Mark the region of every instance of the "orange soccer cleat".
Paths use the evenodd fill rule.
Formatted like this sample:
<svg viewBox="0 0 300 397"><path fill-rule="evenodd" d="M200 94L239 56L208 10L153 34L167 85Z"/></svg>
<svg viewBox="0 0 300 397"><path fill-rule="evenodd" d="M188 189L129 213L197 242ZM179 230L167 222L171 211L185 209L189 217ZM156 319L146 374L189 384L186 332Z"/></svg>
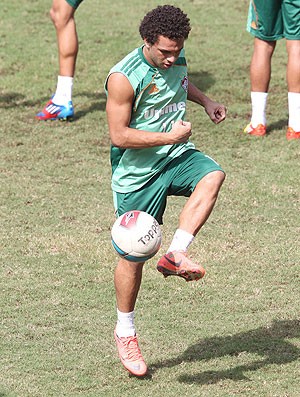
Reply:
<svg viewBox="0 0 300 397"><path fill-rule="evenodd" d="M124 367L132 374L136 376L145 376L147 372L147 367L141 353L136 336L122 337L118 337L115 330L114 335L118 351L119 357Z"/></svg>
<svg viewBox="0 0 300 397"><path fill-rule="evenodd" d="M205 269L199 265L192 262L187 256L185 252L181 251L173 251L164 255L159 261L157 265L157 270L162 273L166 277L171 275L178 276L183 278L187 281L191 281L195 280L196 281L204 277L205 273Z"/></svg>
<svg viewBox="0 0 300 397"><path fill-rule="evenodd" d="M246 133L250 135L257 136L265 136L266 134L266 126L262 124L259 124L255 127L253 127L251 123L247 125L244 130L244 133Z"/></svg>
<svg viewBox="0 0 300 397"><path fill-rule="evenodd" d="M286 134L287 141L288 140L299 139L300 137L300 131L297 132L292 129L294 128L288 127Z"/></svg>

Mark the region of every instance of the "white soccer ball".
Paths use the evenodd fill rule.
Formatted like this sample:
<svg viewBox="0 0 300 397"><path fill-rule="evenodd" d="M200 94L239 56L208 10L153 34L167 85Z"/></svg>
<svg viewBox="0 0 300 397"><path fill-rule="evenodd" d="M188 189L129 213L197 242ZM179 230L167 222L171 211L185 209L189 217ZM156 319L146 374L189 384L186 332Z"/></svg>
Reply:
<svg viewBox="0 0 300 397"><path fill-rule="evenodd" d="M162 236L160 227L156 219L146 212L135 210L124 213L116 220L112 228L111 233L112 244L117 253L123 258L129 261L138 262L146 261L155 255L159 249L161 245Z"/></svg>

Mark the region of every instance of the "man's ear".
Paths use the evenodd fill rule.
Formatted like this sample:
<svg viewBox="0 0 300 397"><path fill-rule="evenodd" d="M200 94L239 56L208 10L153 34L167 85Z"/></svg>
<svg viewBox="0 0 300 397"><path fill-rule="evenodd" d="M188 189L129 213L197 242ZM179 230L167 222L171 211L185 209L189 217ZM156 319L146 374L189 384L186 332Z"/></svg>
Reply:
<svg viewBox="0 0 300 397"><path fill-rule="evenodd" d="M146 39L144 39L144 43L146 48L149 49L150 49L151 46L150 43L148 43Z"/></svg>

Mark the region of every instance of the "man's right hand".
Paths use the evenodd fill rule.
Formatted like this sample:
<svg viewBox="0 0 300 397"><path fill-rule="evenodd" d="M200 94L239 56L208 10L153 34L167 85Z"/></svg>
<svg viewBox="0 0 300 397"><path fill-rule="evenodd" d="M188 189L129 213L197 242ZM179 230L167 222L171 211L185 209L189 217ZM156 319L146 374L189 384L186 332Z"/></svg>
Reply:
<svg viewBox="0 0 300 397"><path fill-rule="evenodd" d="M174 141L173 144L187 142L189 138L192 134L191 125L191 123L186 121L180 120L179 120L175 122L174 123L170 132L169 133L169 138L171 134L173 139L174 137Z"/></svg>

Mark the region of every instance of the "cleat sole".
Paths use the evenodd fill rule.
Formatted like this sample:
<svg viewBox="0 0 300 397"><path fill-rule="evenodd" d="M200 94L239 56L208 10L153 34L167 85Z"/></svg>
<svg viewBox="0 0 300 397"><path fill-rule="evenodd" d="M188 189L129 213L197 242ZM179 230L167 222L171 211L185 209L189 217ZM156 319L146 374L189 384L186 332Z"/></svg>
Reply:
<svg viewBox="0 0 300 397"><path fill-rule="evenodd" d="M170 276L176 276L184 278L187 281L197 281L202 278L204 277L205 273L201 273L200 270L196 269L198 270L194 272L192 271L185 271L185 270L177 272L169 270L163 267L159 266L158 265L157 269L159 272L163 274L164 278L166 278Z"/></svg>

